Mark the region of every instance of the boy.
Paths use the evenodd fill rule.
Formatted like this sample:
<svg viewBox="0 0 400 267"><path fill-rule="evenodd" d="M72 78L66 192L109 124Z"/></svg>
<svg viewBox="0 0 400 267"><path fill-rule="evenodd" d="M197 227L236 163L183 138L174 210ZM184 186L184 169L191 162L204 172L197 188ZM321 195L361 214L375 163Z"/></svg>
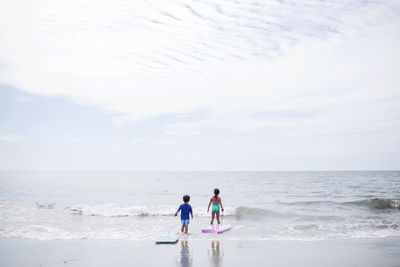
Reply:
<svg viewBox="0 0 400 267"><path fill-rule="evenodd" d="M193 221L193 216L192 207L188 204L190 200L190 196L188 195L184 195L183 198L184 203L180 205L180 206L176 212L175 215L176 217L180 210L181 212L181 224L182 222L181 232L183 232L186 234L188 233L189 217L189 212Z"/></svg>

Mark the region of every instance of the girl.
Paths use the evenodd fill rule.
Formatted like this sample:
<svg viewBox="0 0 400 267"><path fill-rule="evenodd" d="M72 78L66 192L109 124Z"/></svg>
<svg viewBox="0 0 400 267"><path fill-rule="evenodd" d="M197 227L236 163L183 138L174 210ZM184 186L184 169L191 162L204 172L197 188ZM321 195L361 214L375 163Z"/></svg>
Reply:
<svg viewBox="0 0 400 267"><path fill-rule="evenodd" d="M224 211L221 199L222 198L218 197L218 196L220 192L218 188L214 189L214 195L210 200L207 211L208 213L211 205L212 205L212 214L211 225L213 225L213 222L216 214L218 225L220 225L220 217L219 219L220 207L221 207L222 212Z"/></svg>

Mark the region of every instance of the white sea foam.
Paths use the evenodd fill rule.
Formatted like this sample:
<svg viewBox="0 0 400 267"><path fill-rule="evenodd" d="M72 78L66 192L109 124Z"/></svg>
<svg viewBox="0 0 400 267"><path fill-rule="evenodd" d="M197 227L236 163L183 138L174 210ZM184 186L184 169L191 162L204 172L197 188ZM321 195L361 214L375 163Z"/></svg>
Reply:
<svg viewBox="0 0 400 267"><path fill-rule="evenodd" d="M76 234L71 232L44 225L32 225L14 226L10 225L8 226L0 228L0 237L7 238L23 238L27 239L48 240L55 240L59 239L63 240L70 239L78 239Z"/></svg>
<svg viewBox="0 0 400 267"><path fill-rule="evenodd" d="M134 228L127 224L107 226L103 225L97 227L93 226L85 229L73 229L63 226L66 228L35 224L29 225L16 225L0 226L0 238L18 238L42 240L59 240L82 239L105 240L153 240L156 236L165 234L169 232L177 234L180 227L178 222L172 223L167 223L168 227L159 225L155 225L149 226L151 222L147 221L143 223L136 223ZM226 233L222 236L212 236L201 233L200 229L204 224L195 225L193 221L189 227L191 234L189 238L195 240L199 239L220 238L227 240L271 240L294 241L311 241L337 239L361 239L393 237L400 237L400 233L391 229L381 229L378 231L359 226L355 227L349 225L341 227L340 231L335 231L334 227L327 227L321 226L311 227L315 232L309 232L294 226L289 226L273 227L269 233L262 232L258 229L243 225L234 227L232 231Z"/></svg>
<svg viewBox="0 0 400 267"><path fill-rule="evenodd" d="M147 206L140 205L130 206L123 206L116 204L88 205L89 204L81 204L77 205L65 206L72 214L90 216L120 217L137 216L174 216L175 213L179 205L173 206L169 205ZM198 217L207 217L211 214L208 212L206 207L193 207L194 214ZM237 214L238 207L226 207L223 212L224 216L232 216Z"/></svg>

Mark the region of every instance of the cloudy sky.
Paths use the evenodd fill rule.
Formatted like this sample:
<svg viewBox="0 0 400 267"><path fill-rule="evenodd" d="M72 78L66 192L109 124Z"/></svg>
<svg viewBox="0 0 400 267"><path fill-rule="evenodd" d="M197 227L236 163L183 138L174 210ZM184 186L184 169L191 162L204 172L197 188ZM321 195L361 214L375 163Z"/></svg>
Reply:
<svg viewBox="0 0 400 267"><path fill-rule="evenodd" d="M299 0L295 1L273 0L167 0L70 0L64 1L42 0L6 0L0 2L0 169L5 170L291 170L400 169L400 2L396 0L375 1L361 0Z"/></svg>

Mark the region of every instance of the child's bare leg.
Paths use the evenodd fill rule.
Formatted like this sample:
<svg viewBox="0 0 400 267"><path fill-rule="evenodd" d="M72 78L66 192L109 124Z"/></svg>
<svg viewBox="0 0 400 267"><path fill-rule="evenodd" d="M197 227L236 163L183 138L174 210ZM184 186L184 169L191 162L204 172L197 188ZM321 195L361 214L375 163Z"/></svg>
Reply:
<svg viewBox="0 0 400 267"><path fill-rule="evenodd" d="M216 212L216 216L218 224L220 224L220 221L219 212Z"/></svg>
<svg viewBox="0 0 400 267"><path fill-rule="evenodd" d="M182 225L181 230L181 232L184 232L184 227L186 226Z"/></svg>
<svg viewBox="0 0 400 267"><path fill-rule="evenodd" d="M185 229L185 234L189 233L188 232L188 226L186 224Z"/></svg>
<svg viewBox="0 0 400 267"><path fill-rule="evenodd" d="M215 212L212 212L211 226L212 224L213 226L213 222L215 217Z"/></svg>

